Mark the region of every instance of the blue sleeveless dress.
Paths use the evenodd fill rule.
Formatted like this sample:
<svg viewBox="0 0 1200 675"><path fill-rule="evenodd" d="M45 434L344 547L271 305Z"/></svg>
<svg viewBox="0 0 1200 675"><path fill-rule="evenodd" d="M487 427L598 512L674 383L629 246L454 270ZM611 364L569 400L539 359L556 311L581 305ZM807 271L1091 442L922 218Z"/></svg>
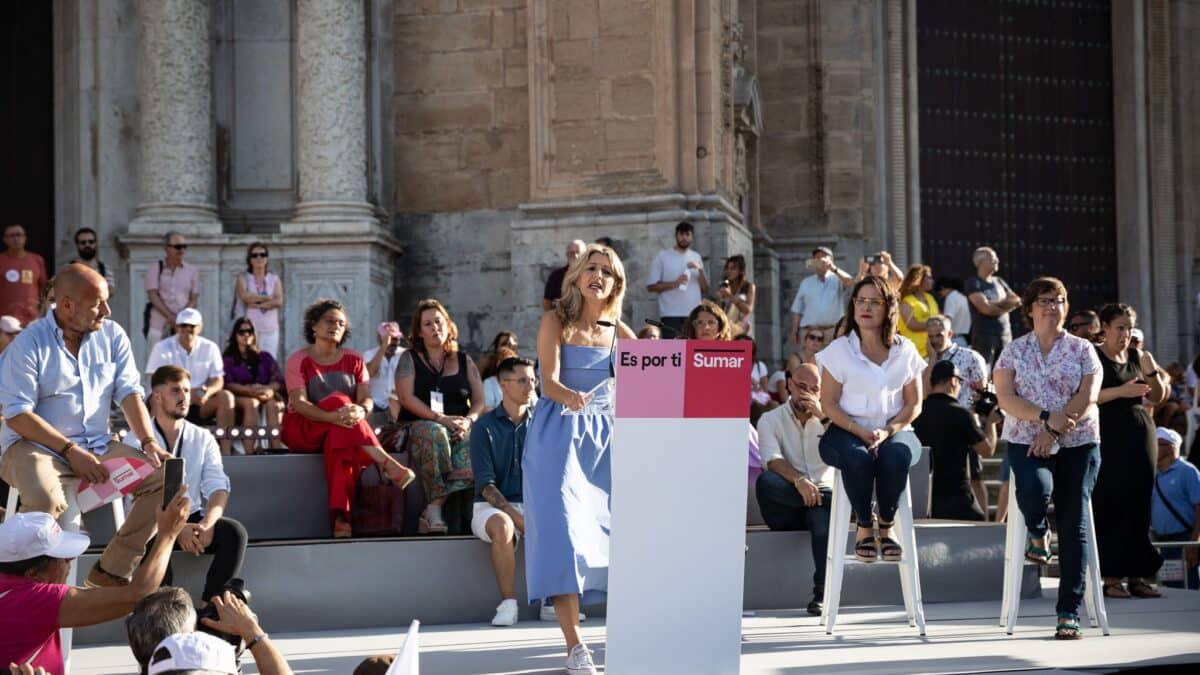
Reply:
<svg viewBox="0 0 1200 675"><path fill-rule="evenodd" d="M584 606L606 601L609 556L612 416L607 414L561 415L563 405L543 397L536 407L526 438L522 463L526 537L525 569L529 602L542 601L555 595L581 594ZM560 347L560 383L569 388L585 393L610 376L611 348L564 345Z"/></svg>

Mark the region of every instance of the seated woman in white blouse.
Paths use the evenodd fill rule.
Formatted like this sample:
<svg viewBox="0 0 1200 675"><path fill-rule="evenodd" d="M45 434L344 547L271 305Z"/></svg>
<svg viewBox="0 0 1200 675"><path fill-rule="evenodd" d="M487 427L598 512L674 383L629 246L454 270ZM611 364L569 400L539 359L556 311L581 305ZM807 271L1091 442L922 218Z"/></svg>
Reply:
<svg viewBox="0 0 1200 675"><path fill-rule="evenodd" d="M872 562L880 557L889 561L900 560L903 550L890 533L900 497L906 487L909 467L919 459L921 446L910 425L921 411L921 374L926 365L913 343L897 334L899 300L890 285L879 277L868 276L855 284L846 310L847 332L816 355L822 373L821 407L833 423L820 441L819 451L823 462L842 471L842 481L857 520L855 555L861 562ZM873 492L878 506L878 536L873 530L871 503Z"/></svg>

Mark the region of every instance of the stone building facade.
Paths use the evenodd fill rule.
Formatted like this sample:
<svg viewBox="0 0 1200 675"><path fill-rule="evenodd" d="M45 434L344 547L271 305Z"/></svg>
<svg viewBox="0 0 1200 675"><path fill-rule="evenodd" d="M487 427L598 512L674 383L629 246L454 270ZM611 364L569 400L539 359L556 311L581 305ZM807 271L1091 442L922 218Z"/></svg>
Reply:
<svg viewBox="0 0 1200 675"><path fill-rule="evenodd" d="M58 260L68 259L74 228L90 224L120 256L122 293L115 309L128 327L140 323L144 272L161 254L161 236L171 229L189 234L205 286L201 305L211 338L225 337L235 276L249 241L264 240L287 284L285 348L298 347L301 308L317 296L342 297L359 327L390 317L407 324L415 300L435 295L451 308L466 344L478 349L500 329L513 328L532 345L543 281L571 239L615 238L631 282L625 317L636 326L657 311L643 284L650 261L681 219L693 221L710 280L728 255L746 254L759 289L756 332L765 358L783 354L787 307L813 245L830 245L843 268L854 269L863 253L888 248L900 264L922 260L918 11L934 0L92 0L53 0L55 243ZM1193 352L1200 153L1200 49L1200 0L1089 1L1111 15L1116 270L1120 296L1136 306L1161 361L1187 357Z"/></svg>

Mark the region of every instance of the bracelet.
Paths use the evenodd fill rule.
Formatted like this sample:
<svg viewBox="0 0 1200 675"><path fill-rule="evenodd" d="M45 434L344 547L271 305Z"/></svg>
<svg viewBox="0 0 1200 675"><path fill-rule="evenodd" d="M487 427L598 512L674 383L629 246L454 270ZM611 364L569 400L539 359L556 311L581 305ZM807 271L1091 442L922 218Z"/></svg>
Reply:
<svg viewBox="0 0 1200 675"><path fill-rule="evenodd" d="M151 435L139 440L140 446L144 447L151 443L157 444L157 440Z"/></svg>
<svg viewBox="0 0 1200 675"><path fill-rule="evenodd" d="M1044 422L1044 427L1045 431L1050 434L1056 440L1061 437L1061 433L1055 430L1049 426L1048 422Z"/></svg>
<svg viewBox="0 0 1200 675"><path fill-rule="evenodd" d="M65 458L71 448L76 446L76 442L68 440L68 442L60 449L59 454Z"/></svg>
<svg viewBox="0 0 1200 675"><path fill-rule="evenodd" d="M245 650L250 650L261 642L269 637L267 633L261 633L253 638L253 639L246 643Z"/></svg>

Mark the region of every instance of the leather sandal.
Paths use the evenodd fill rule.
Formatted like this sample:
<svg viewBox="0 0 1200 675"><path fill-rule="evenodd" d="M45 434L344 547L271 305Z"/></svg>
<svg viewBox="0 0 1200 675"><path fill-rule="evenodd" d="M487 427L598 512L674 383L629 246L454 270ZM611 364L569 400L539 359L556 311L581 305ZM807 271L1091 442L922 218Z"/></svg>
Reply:
<svg viewBox="0 0 1200 675"><path fill-rule="evenodd" d="M416 478L415 472L410 468L400 465L398 470L389 471L390 464L386 463L381 466L382 471L393 484L403 489L407 488Z"/></svg>
<svg viewBox="0 0 1200 675"><path fill-rule="evenodd" d="M1131 597L1130 592L1124 586L1123 582L1118 581L1114 583L1106 583L1103 587L1103 593L1106 598L1126 599Z"/></svg>
<svg viewBox="0 0 1200 675"><path fill-rule="evenodd" d="M1128 593L1134 597L1141 598L1157 598L1162 597L1162 594L1143 580L1139 580L1130 581L1127 586Z"/></svg>
<svg viewBox="0 0 1200 675"><path fill-rule="evenodd" d="M340 518L334 521L333 530L333 538L338 539L351 538L353 535L352 527L350 523Z"/></svg>
<svg viewBox="0 0 1200 675"><path fill-rule="evenodd" d="M1078 640L1083 638L1078 619L1079 618L1072 615L1059 615L1055 631L1055 639L1062 640Z"/></svg>
<svg viewBox="0 0 1200 675"><path fill-rule="evenodd" d="M448 527L444 520L439 515L435 520L429 517L430 510L428 506L419 518L418 527L418 534L446 534Z"/></svg>
<svg viewBox="0 0 1200 675"><path fill-rule="evenodd" d="M898 562L902 560L903 555L903 551L899 543L890 537L882 537L880 540L880 549L881 557L884 561L893 562Z"/></svg>
<svg viewBox="0 0 1200 675"><path fill-rule="evenodd" d="M878 551L876 543L876 537L871 534L855 542L854 553L855 557L859 562L868 563L874 563L878 558Z"/></svg>
<svg viewBox="0 0 1200 675"><path fill-rule="evenodd" d="M1050 552L1045 548L1034 545L1032 536L1027 541L1027 546L1025 552L1025 559L1029 561L1044 565L1049 564L1050 560Z"/></svg>

